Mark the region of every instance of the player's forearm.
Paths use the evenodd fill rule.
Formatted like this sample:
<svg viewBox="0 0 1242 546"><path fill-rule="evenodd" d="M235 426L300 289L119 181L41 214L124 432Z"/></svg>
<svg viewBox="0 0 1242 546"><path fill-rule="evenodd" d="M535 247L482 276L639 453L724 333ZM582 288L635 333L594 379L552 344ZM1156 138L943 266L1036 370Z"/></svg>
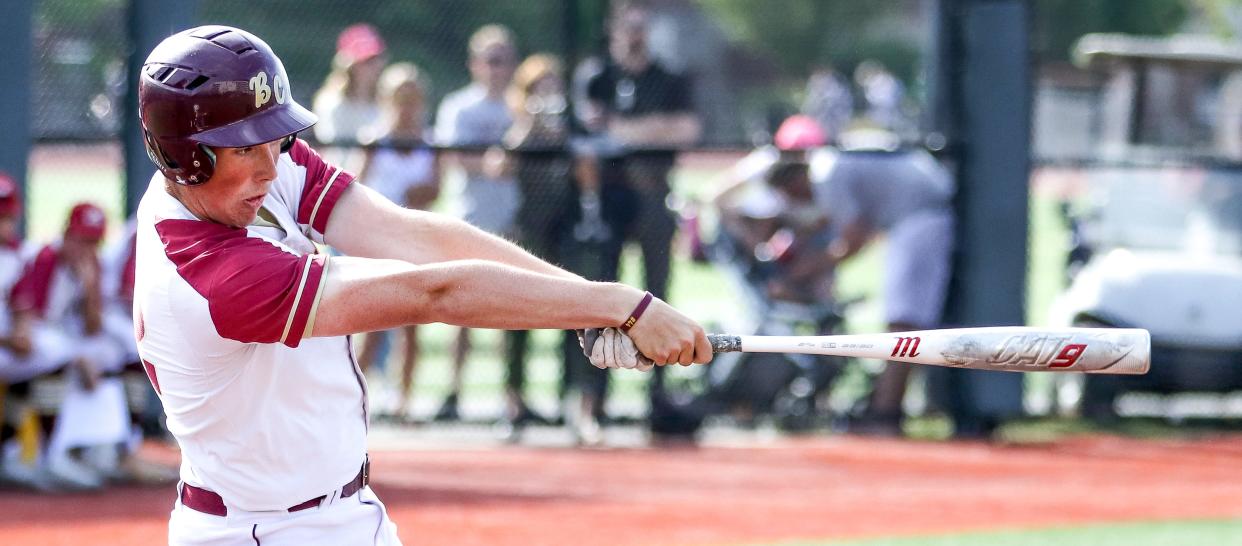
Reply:
<svg viewBox="0 0 1242 546"><path fill-rule="evenodd" d="M614 283L600 283L543 274L486 261L471 260L441 264L426 268L415 283L427 282L441 288L432 292L425 309L437 321L473 327L512 329L549 328L571 329L589 327L614 326L621 323L642 297L642 292L632 287Z"/></svg>
<svg viewBox="0 0 1242 546"><path fill-rule="evenodd" d="M438 322L471 327L512 329L600 327L618 325L642 298L641 291L623 285L553 277L492 262L472 261L451 262L419 267L393 260L371 260L338 256L329 263L313 336L331 336L391 328L399 325Z"/></svg>

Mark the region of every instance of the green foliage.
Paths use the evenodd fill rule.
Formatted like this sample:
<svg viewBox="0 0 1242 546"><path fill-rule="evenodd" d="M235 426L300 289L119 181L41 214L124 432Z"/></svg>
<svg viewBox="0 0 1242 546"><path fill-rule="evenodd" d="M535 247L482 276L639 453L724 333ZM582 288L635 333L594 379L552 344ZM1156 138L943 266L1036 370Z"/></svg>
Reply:
<svg viewBox="0 0 1242 546"><path fill-rule="evenodd" d="M895 34L884 32L878 25L918 14L918 4L910 1L892 2L821 1L803 0L768 0L761 2L747 2L731 0L700 0L699 4L719 21L734 41L750 52L769 60L786 75L805 77L809 67L828 63L847 70L863 59L878 58L908 82L915 72L921 40L918 33Z"/></svg>
<svg viewBox="0 0 1242 546"><path fill-rule="evenodd" d="M957 534L932 537L913 537L873 540L780 543L784 546L1037 546L1056 544L1060 546L1142 546L1234 544L1242 529L1242 519L1202 520L1105 524L1039 530Z"/></svg>
<svg viewBox="0 0 1242 546"><path fill-rule="evenodd" d="M36 19L40 24L50 26L78 28L90 28L102 19L104 15L117 12L125 7L128 2L124 0L40 0L36 5Z"/></svg>
<svg viewBox="0 0 1242 546"><path fill-rule="evenodd" d="M1110 32L1149 35L1162 35L1176 32L1191 13L1186 0L1036 0L1034 14L1035 24L1033 40L1037 52L1042 59L1067 60L1074 44L1082 35L1095 32Z"/></svg>
<svg viewBox="0 0 1242 546"><path fill-rule="evenodd" d="M429 74L432 84L433 105L441 97L468 82L467 43L471 34L481 26L491 23L505 24L515 33L520 55L541 51L565 52L564 3L555 1L497 2L486 0L456 0L452 2L357 0L346 2L339 0L201 0L200 21L204 24L227 24L246 29L264 38L281 57L292 81L295 98L308 102L330 70L338 33L348 25L360 22L373 23L386 41L390 61L412 61Z"/></svg>

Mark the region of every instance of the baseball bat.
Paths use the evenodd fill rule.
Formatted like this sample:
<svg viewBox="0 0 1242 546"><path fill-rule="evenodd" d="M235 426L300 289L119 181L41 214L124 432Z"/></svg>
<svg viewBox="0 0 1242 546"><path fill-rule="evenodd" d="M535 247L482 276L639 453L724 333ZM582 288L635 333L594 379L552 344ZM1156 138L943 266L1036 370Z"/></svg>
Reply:
<svg viewBox="0 0 1242 546"><path fill-rule="evenodd" d="M1071 372L1136 375L1147 373L1150 366L1150 333L1143 329L1097 328L982 327L976 328L942 329L876 334L811 336L742 336L709 334L714 353L737 352L796 353L882 359L912 363L985 370Z"/></svg>

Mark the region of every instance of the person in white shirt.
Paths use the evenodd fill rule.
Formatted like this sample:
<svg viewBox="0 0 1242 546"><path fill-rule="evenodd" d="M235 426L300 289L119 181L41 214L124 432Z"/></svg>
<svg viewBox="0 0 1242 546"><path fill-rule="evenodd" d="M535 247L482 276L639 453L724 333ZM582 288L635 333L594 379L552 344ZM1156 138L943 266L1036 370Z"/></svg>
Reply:
<svg viewBox="0 0 1242 546"><path fill-rule="evenodd" d="M397 206L320 158L296 133L311 128L316 117L292 99L283 65L264 41L245 31L225 26L204 26L174 34L155 48L140 71L139 112L149 154L159 169L139 207L134 321L139 351L182 452L181 487L169 524L169 544L399 544L395 527L371 487L365 447L369 413L366 383L353 357L350 334L430 322L489 328L605 328L584 333L586 350L595 366L641 368L656 364L708 362L712 349L701 327L665 303L626 285L584 281L460 220ZM345 255L329 257L320 246L328 243Z"/></svg>
<svg viewBox="0 0 1242 546"><path fill-rule="evenodd" d="M374 147L368 148L358 179L393 202L412 209L429 210L440 192L440 157L427 143L424 129L426 90L425 77L413 63L396 63L386 68L380 79L380 101L384 112L380 121L366 138ZM419 348L416 326L411 325L396 330L372 333L363 339L358 361L364 372L384 353L380 349L385 337L403 340L399 387L396 404L386 416L400 423L410 421L409 406L414 372L417 365Z"/></svg>
<svg viewBox="0 0 1242 546"><path fill-rule="evenodd" d="M338 36L336 53L333 59L333 68L314 97L313 110L320 120L313 130L319 142L328 143L356 144L360 139L360 131L378 121L381 113L377 98L378 80L386 62L385 55L386 45L376 29L369 24L357 23L346 28Z"/></svg>
<svg viewBox="0 0 1242 546"><path fill-rule="evenodd" d="M12 331L18 336L27 336L33 341L32 354L46 365L67 364L66 385L47 447L48 464L55 470L65 470L76 475L97 474L94 481L101 485L106 476L120 476L120 456L130 436L130 417L120 376L125 364L125 344L108 335L104 327L103 274L97 250L106 233L106 218L102 209L90 203L79 203L72 208L62 238L41 248L26 265L21 276L13 286L10 304L13 315Z"/></svg>

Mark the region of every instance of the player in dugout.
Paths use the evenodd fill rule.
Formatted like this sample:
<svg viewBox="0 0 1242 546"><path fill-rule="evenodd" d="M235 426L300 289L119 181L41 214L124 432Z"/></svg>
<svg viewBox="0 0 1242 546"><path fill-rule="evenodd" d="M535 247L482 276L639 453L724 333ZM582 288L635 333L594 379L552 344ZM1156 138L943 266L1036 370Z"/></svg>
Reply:
<svg viewBox="0 0 1242 546"><path fill-rule="evenodd" d="M296 135L314 125L316 117L293 100L284 66L264 41L243 29L204 25L169 36L151 52L139 75L139 111L147 149L158 170L139 206L134 313L138 348L182 452L181 483L169 526L169 544L399 544L396 529L369 484L367 387L352 354L350 334L437 321L466 327L585 329L584 350L597 367L647 368L652 365L706 363L712 350L701 326L658 299L623 284L591 282L535 258L518 247L456 219L397 206L323 159ZM330 244L345 255L329 257L318 245Z"/></svg>

